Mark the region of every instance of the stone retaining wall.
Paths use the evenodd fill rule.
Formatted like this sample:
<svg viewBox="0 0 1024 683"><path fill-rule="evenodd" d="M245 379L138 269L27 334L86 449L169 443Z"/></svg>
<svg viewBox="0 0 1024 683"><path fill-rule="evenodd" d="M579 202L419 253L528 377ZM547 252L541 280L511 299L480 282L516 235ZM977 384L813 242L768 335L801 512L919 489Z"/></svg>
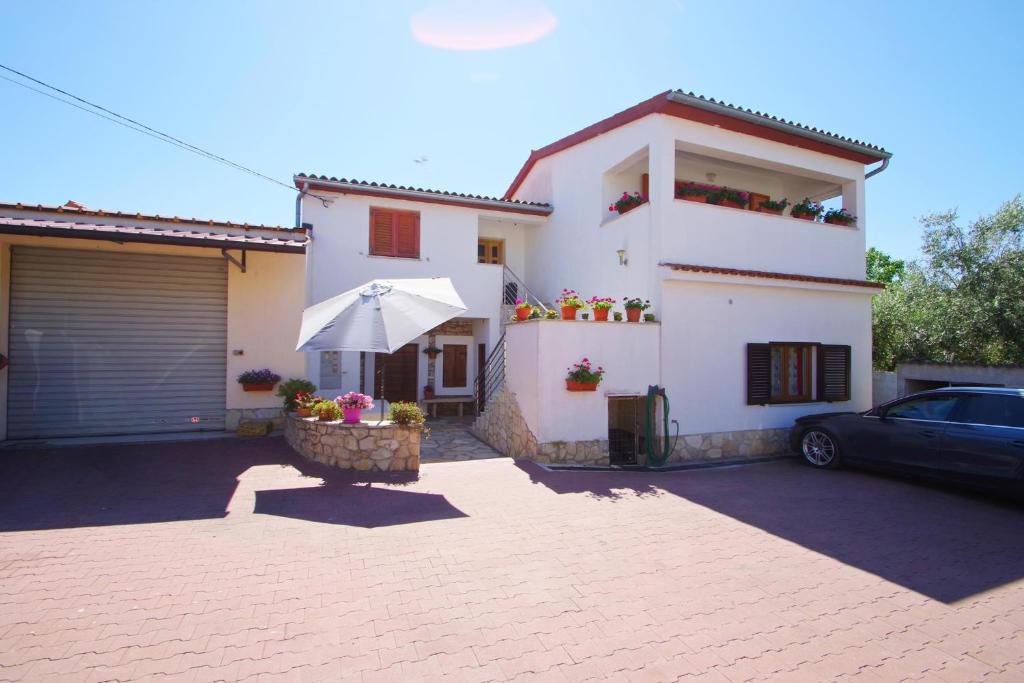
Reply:
<svg viewBox="0 0 1024 683"><path fill-rule="evenodd" d="M473 431L476 436L505 455L551 464L609 465L608 440L564 441L539 443L522 416L515 394L503 386L491 399L486 410L474 423ZM667 462L671 464L725 460L737 460L789 453L788 428L680 435Z"/></svg>
<svg viewBox="0 0 1024 683"><path fill-rule="evenodd" d="M418 471L420 459L421 428L396 425L386 421L380 424L366 422L350 425L339 422L322 422L314 418L300 418L291 413L285 420L285 438L289 445L302 456L319 463L343 469L366 471Z"/></svg>

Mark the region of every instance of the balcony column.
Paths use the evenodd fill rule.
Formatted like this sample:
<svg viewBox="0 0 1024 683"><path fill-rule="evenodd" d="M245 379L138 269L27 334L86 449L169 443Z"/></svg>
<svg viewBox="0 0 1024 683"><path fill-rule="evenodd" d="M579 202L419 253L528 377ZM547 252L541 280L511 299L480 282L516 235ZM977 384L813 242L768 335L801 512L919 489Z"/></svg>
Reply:
<svg viewBox="0 0 1024 683"><path fill-rule="evenodd" d="M859 178L842 184L842 207L848 212L857 217L857 227L863 230L866 224L864 182L863 178Z"/></svg>

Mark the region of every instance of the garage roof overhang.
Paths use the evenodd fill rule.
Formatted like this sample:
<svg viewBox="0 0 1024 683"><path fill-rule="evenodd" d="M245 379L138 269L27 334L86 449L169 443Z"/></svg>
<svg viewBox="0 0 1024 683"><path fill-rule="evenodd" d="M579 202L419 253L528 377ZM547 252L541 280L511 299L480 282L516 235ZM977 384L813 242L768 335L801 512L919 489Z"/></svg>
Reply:
<svg viewBox="0 0 1024 683"><path fill-rule="evenodd" d="M194 231L123 225L117 225L70 221L60 221L10 217L0 217L0 234L46 237L101 240L122 243L143 243L223 249L241 249L257 251L303 254L308 240L304 233L296 231L295 236L269 237L260 235Z"/></svg>

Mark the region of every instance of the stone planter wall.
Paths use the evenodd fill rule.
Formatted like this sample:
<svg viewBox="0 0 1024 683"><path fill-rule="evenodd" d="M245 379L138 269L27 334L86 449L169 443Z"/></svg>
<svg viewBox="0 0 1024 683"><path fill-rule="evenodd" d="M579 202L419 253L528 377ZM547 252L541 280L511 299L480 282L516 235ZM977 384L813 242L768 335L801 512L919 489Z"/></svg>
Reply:
<svg viewBox="0 0 1024 683"><path fill-rule="evenodd" d="M366 422L350 425L339 422L321 422L314 418L299 418L290 413L285 420L285 438L289 445L301 455L313 461L342 469L365 471L418 471L420 458L421 428L396 425L386 421L381 424Z"/></svg>

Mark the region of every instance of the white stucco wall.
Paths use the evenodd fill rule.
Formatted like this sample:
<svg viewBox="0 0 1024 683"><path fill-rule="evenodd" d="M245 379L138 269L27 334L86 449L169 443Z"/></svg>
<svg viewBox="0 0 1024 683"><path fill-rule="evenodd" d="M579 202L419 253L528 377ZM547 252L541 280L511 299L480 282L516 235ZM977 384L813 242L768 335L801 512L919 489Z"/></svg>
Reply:
<svg viewBox="0 0 1024 683"><path fill-rule="evenodd" d="M307 305L324 300L373 279L449 277L468 309L463 317L488 320L485 342L489 352L500 335L500 325L503 272L501 266L477 263L477 243L480 236L505 239L506 263L522 276L525 266L525 246L530 234L545 218L440 204L317 191L332 199L326 207L316 198L306 197L303 201L303 222L313 224L312 242L307 255ZM420 212L420 257L416 259L369 256L369 213L372 206ZM344 390L356 390L359 382L358 354L343 355ZM307 361L307 373L314 382L319 383L319 355L311 353ZM475 349L470 349L470 371L475 367ZM421 386L425 381L425 370L421 370Z"/></svg>
<svg viewBox="0 0 1024 683"><path fill-rule="evenodd" d="M306 377L304 354L294 351L301 320L304 296L304 255L248 252L245 274L232 265L228 267L227 331L227 374L228 378L226 402L229 409L279 407L282 400L273 393L259 392L245 392L235 379L247 369L270 368L285 379ZM233 356L233 350L242 350L245 355Z"/></svg>
<svg viewBox="0 0 1024 683"><path fill-rule="evenodd" d="M662 378L670 400L673 418L679 420L681 434L789 427L797 416L819 412L870 409L872 401L871 328L871 293L770 285L751 284L725 278L720 281L665 280L662 301ZM746 344L773 341L810 342L851 345L851 400L847 402L756 406L746 406Z"/></svg>
<svg viewBox="0 0 1024 683"><path fill-rule="evenodd" d="M530 321L511 325L507 328L508 362L505 379L510 389L517 395L524 418L539 442L607 439L608 431L607 401L610 394L646 394L648 386L659 383L660 361L658 350L660 326L656 324L605 323L576 321ZM594 366L603 366L606 373L596 392L568 392L565 387L566 370L586 356Z"/></svg>

